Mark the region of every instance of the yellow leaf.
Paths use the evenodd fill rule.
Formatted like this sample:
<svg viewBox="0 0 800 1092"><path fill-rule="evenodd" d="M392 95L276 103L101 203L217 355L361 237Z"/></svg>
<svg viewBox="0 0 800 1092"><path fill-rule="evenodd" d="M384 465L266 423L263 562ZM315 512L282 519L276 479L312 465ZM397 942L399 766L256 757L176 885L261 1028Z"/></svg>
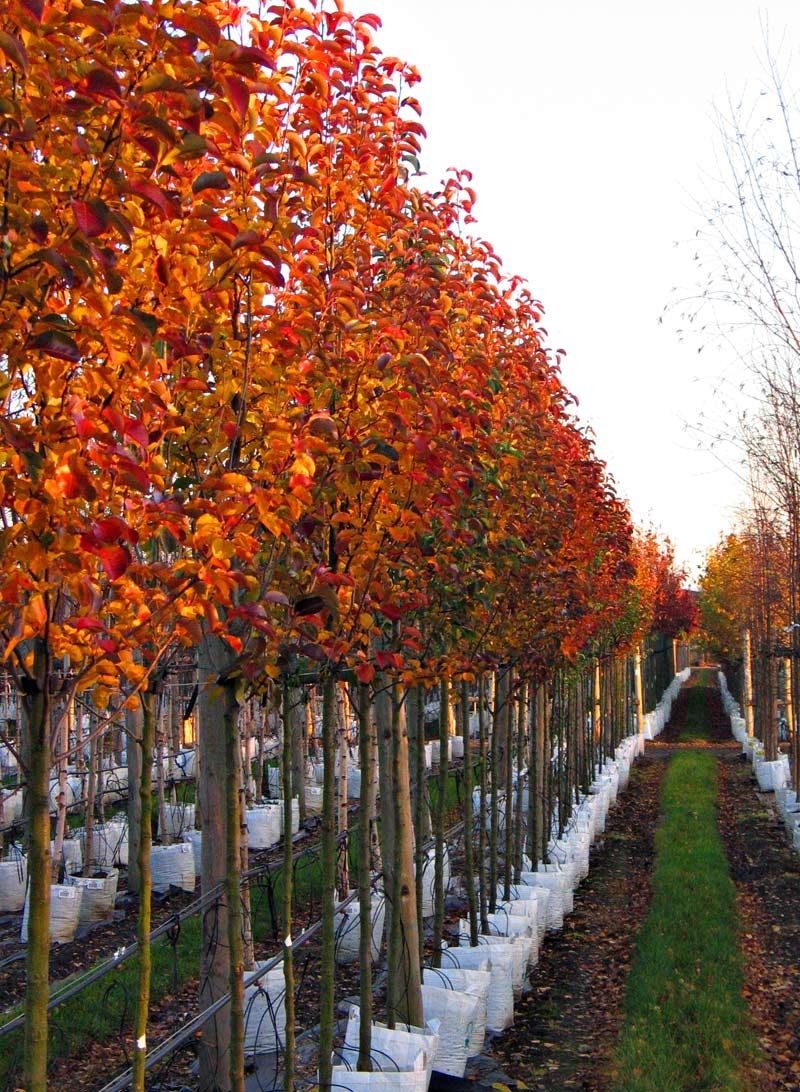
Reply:
<svg viewBox="0 0 800 1092"><path fill-rule="evenodd" d="M212 540L211 549L212 555L219 559L228 559L234 555L234 547L232 543L220 537L216 537Z"/></svg>
<svg viewBox="0 0 800 1092"><path fill-rule="evenodd" d="M286 133L286 138L292 153L296 158L303 159L307 159L307 146L301 135L295 132L290 131Z"/></svg>

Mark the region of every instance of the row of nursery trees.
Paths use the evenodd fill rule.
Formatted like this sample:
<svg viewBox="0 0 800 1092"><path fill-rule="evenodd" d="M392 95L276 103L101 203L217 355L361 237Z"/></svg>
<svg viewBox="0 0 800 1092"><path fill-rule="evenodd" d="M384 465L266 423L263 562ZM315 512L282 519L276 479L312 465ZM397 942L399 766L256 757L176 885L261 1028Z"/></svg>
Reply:
<svg viewBox="0 0 800 1092"><path fill-rule="evenodd" d="M459 688L484 672L513 666L515 694L543 693L560 671L633 650L654 627L674 635L691 615L666 545L637 532L572 408L541 326L542 308L519 278L507 276L489 244L469 234L474 195L466 172L453 173L431 191L413 185L422 138L413 67L378 51L375 16L353 17L339 3L280 0L258 9L231 1L141 3L9 0L0 17L0 374L3 403L0 440L0 648L20 697L29 867L25 1088L46 1088L50 844L49 787L53 753L76 693L111 722L123 717L147 815L158 694L175 661L197 665L203 889L222 885L222 943L202 973L202 1005L231 990L222 1085L243 1088L239 713L246 698L264 695L288 709L298 687L313 679L322 692L324 940L331 942L335 888L334 729L337 682L350 681L360 718L374 707L388 749L381 767L384 828L394 816L395 845L382 844L385 884L407 940L415 935L410 768L401 696L416 687ZM141 975L133 1086L142 1089L148 989L148 823L139 838ZM323 1025L332 1018L333 967L320 981ZM284 796L290 830L291 748L284 747ZM406 983L418 978L417 942L407 944ZM284 926L291 933L291 890L287 884Z"/></svg>
<svg viewBox="0 0 800 1092"><path fill-rule="evenodd" d="M790 766L792 785L800 784L800 742L796 728L800 696L800 638L798 622L798 554L791 535L772 511L768 520L758 506L739 530L726 536L709 555L703 577L699 611L703 641L713 657L722 663L732 690L740 700L748 733L762 742L765 762L778 759L780 741L790 741Z"/></svg>

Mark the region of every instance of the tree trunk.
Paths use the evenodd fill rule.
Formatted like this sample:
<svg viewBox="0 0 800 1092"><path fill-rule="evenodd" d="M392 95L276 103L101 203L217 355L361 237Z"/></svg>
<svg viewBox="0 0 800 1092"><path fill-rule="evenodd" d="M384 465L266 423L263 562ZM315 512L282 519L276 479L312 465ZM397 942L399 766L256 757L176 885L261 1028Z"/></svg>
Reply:
<svg viewBox="0 0 800 1092"><path fill-rule="evenodd" d="M243 913L240 832L240 797L241 763L239 721L239 704L236 694L236 682L230 679L220 680L224 706L223 721L225 740L226 873L226 892L228 908L227 930L229 955L230 1031L229 1076L231 1092L245 1092L244 1067L244 996L243 983L244 961L244 917Z"/></svg>
<svg viewBox="0 0 800 1092"><path fill-rule="evenodd" d="M305 778L306 756L305 736L306 728L306 703L299 689L292 693L296 699L292 706L289 724L284 723L284 734L288 731L291 742L292 764L291 768L292 776L292 795L297 795L299 820L302 824L307 818L307 808L305 794Z"/></svg>
<svg viewBox="0 0 800 1092"><path fill-rule="evenodd" d="M361 774L358 826L358 880L360 929L359 964L359 1003L360 1012L358 1070L371 1071L372 967L371 921L372 913L370 830L371 817L370 808L370 784L374 777L371 767L375 767L371 744L370 712L371 708L370 689L367 684L359 684L357 704L359 751Z"/></svg>
<svg viewBox="0 0 800 1092"><path fill-rule="evenodd" d="M417 686L409 689L406 693L406 711L409 741L412 806L414 825L414 841L416 888L417 916L420 948L419 956L422 963L424 952L424 938L422 885L421 880L424 864L423 846L429 837L430 815L427 809L427 784L425 776L424 739L424 693L422 687Z"/></svg>
<svg viewBox="0 0 800 1092"><path fill-rule="evenodd" d="M744 713L747 736L752 738L754 731L753 692L751 632L748 627L743 633L743 666L744 676L743 681Z"/></svg>
<svg viewBox="0 0 800 1092"><path fill-rule="evenodd" d="M463 763L464 785L464 846L465 862L464 866L468 905L468 917L470 928L470 942L474 947L478 942L478 911L474 862L474 831L472 790L473 777L469 717L469 693L467 681L462 679L460 691L460 715L464 754Z"/></svg>
<svg viewBox="0 0 800 1092"><path fill-rule="evenodd" d="M159 701L156 716L156 738L157 742L156 753L156 775L158 814L159 819L158 824L160 841L162 845L170 844L173 840L171 829L167 823L165 784L165 774L166 754L165 739L166 727L164 723L163 703Z"/></svg>
<svg viewBox="0 0 800 1092"><path fill-rule="evenodd" d="M68 779L67 762L71 730L74 719L74 696L71 696L62 719L60 738L59 751L56 757L58 784L57 815L55 835L51 866L51 882L60 882L60 870L66 826L67 809L66 796Z"/></svg>
<svg viewBox="0 0 800 1092"><path fill-rule="evenodd" d="M335 933L334 924L337 866L337 853L335 795L335 758L336 754L335 735L336 718L335 699L336 682L329 670L323 679L322 746L324 770L321 827L322 911L321 938L320 1009L319 1056L319 1087L322 1092L330 1092L332 1077L332 1058L334 1025L335 949Z"/></svg>
<svg viewBox="0 0 800 1092"><path fill-rule="evenodd" d="M634 677L635 699L636 729L637 734L643 732L644 728L644 705L642 675L642 648L640 642L636 647L634 654Z"/></svg>
<svg viewBox="0 0 800 1092"><path fill-rule="evenodd" d="M386 900L385 919L388 972L386 1006L388 1022L392 1027L398 1000L393 992L396 988L398 979L397 970L398 933L399 919L397 915L395 863L395 843L397 838L394 776L393 741L393 705L390 679L385 674L379 673L374 684L374 716L376 728L378 764L378 793L381 804L380 855Z"/></svg>
<svg viewBox="0 0 800 1092"><path fill-rule="evenodd" d="M284 959L285 1007L286 1027L284 1041L283 1072L284 1092L292 1092L294 1085L295 1059L295 997L292 937L293 913L293 848L291 838L284 836L283 845L283 903ZM292 736L291 727L296 720L292 703L292 690L285 681L282 688L282 716L283 724L282 775L284 822L284 832L291 830L291 808L293 773L293 748L287 745ZM305 794L301 789L301 798Z"/></svg>
<svg viewBox="0 0 800 1092"><path fill-rule="evenodd" d="M396 813L394 856L394 898L397 924L394 930L400 934L401 946L395 954L394 966L398 969L400 989L392 991L396 1001L396 1017L403 1023L419 1027L424 1026L421 986L421 974L415 891L413 841L413 824L411 806L408 743L404 703L400 699L399 686L395 683L392 688L392 709L394 806Z"/></svg>
<svg viewBox="0 0 800 1092"><path fill-rule="evenodd" d="M408 745L404 704L400 699L398 688L383 674L376 679L375 706L379 745L379 770L382 807L381 826L383 869L387 906L388 951L387 956L388 974L386 1007L388 1024L393 1027L397 1020L419 1026L422 1016L419 940L414 872L413 827L411 807Z"/></svg>
<svg viewBox="0 0 800 1092"><path fill-rule="evenodd" d="M440 682L439 737L440 754L438 782L438 796L434 824L435 855L434 882L434 916L432 945L434 966L440 966L442 944L444 925L444 882L443 884L447 793L449 773L450 724L452 716L451 691L449 679L445 677Z"/></svg>
<svg viewBox="0 0 800 1092"><path fill-rule="evenodd" d="M134 1043L131 1085L133 1092L145 1092L146 1033L150 999L151 959L150 937L151 923L151 893L152 889L150 856L152 841L152 826L149 821L141 825L136 850L136 865L138 877L139 904L137 926L137 939L139 952L138 983L134 1024ZM151 688L141 692L141 744L129 740L128 753L140 746L145 758L138 764L140 779L137 789L142 811L149 818L151 813L152 793L151 765L146 756L153 754L157 708L157 695Z"/></svg>
<svg viewBox="0 0 800 1092"><path fill-rule="evenodd" d="M90 732L90 751L85 812L85 843L86 849L83 870L83 876L88 877L92 875L93 863L95 859L94 848L95 837L93 831L95 820L95 805L97 782L97 738L92 725Z"/></svg>
<svg viewBox="0 0 800 1092"><path fill-rule="evenodd" d="M514 815L513 878L515 883L519 883L522 870L522 861L525 817L524 812L524 790L527 779L530 794L529 779L522 775L526 765L526 742L528 721L529 693L528 683L521 679L517 714L516 759L517 782L516 789ZM508 874L511 875L511 867Z"/></svg>
<svg viewBox="0 0 800 1092"><path fill-rule="evenodd" d="M505 673L495 673L494 678L491 729L491 766L489 852L489 911L494 912L496 905L498 880L499 826L499 797L501 781L500 772L501 715L504 703L503 697L505 692Z"/></svg>
<svg viewBox="0 0 800 1092"><path fill-rule="evenodd" d="M198 801L202 819L201 866L202 893L223 884L223 891L218 900L204 911L202 925L199 1003L202 1010L227 993L238 975L238 984L232 996L234 1003L221 1009L203 1028L203 1048L200 1052L200 1092L237 1092L231 1077L243 1069L241 1050L241 1018L243 999L241 988L241 899L239 886L240 854L238 843L238 704L234 687L227 682L227 674L235 664L237 658L226 642L208 633L201 643L199 651L199 716L198 747L200 758Z"/></svg>
<svg viewBox="0 0 800 1092"><path fill-rule="evenodd" d="M503 844L504 866L504 899L510 899L510 887L512 876L513 836L514 792L514 756L515 704L512 686L512 679L509 671L508 686L506 696L504 722L505 760L504 764L505 788L504 814L505 818Z"/></svg>
<svg viewBox="0 0 800 1092"><path fill-rule="evenodd" d="M248 785L253 786L252 763L250 759L250 732L246 730L242 731L237 728L238 734L237 755L237 790L238 800L236 814L238 833L239 861L239 879L241 903L243 948L242 953L243 971L253 971L255 962L255 954L253 933L249 882L242 882L241 877L249 871L249 849L247 819L247 805ZM285 831L290 831L291 826L285 826ZM291 835L287 838L291 845Z"/></svg>
<svg viewBox="0 0 800 1092"><path fill-rule="evenodd" d="M536 754L536 806L534 840L534 850L532 854L532 865L535 870L538 862L545 859L546 855L549 818L550 745L549 730L549 703L546 683L543 681L539 687L537 707Z"/></svg>
<svg viewBox="0 0 800 1092"><path fill-rule="evenodd" d="M348 737L349 705L345 691L337 685L336 702L336 730L338 738L338 765L337 824L338 834L346 838L348 830ZM346 843L337 859L337 886L339 897L344 900L348 895L350 890L349 863Z"/></svg>
<svg viewBox="0 0 800 1092"><path fill-rule="evenodd" d="M488 933L488 909L489 903L486 884L487 822L488 766L487 713L485 695L485 676L481 674L478 681L478 721L479 725L478 738L480 761L480 788L478 821L479 825L478 842L478 879L479 891L480 933Z"/></svg>
<svg viewBox="0 0 800 1092"><path fill-rule="evenodd" d="M143 783L143 774L146 769L149 780L152 761L144 750L142 720L143 715L141 707L134 710L126 710L125 715L127 738L126 748L128 779L128 794L127 811L129 846L129 855L127 881L128 890L132 894L139 894L140 888L139 857L139 847L142 834L142 802L141 791ZM147 839L151 842L151 830Z"/></svg>
<svg viewBox="0 0 800 1092"><path fill-rule="evenodd" d="M26 975L24 1039L24 1087L27 1092L46 1092L47 1081L50 915L50 880L51 870L50 847L49 784L51 761L50 730L51 710L49 688L52 672L51 656L45 639L37 637L32 640L33 652L32 671L22 695L23 728L26 738L25 755L27 762L26 820L29 888L28 938L25 963Z"/></svg>

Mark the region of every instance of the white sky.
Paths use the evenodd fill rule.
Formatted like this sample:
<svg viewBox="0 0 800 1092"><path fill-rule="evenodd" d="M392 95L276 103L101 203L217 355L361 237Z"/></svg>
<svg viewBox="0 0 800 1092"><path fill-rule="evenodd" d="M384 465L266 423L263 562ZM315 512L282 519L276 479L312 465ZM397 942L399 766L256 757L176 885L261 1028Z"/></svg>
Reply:
<svg viewBox="0 0 800 1092"><path fill-rule="evenodd" d="M351 10L376 13L384 24L375 37L382 52L415 64L423 79L416 89L427 134L421 166L434 182L450 167L471 169L477 197L475 233L492 243L508 272L523 275L545 307L549 346L567 350L563 383L579 400L578 417L595 431L597 449L640 525L653 526L673 541L679 559L694 577L705 553L732 524L741 486L685 427L713 402L716 378L729 367L723 355L680 342L676 312L657 322L676 287L689 294L696 285L692 239L701 222L697 206L716 171L714 106L761 83L764 53L762 25L767 22L771 45L800 46L800 4L773 0L673 0L653 4L627 0L350 0Z"/></svg>

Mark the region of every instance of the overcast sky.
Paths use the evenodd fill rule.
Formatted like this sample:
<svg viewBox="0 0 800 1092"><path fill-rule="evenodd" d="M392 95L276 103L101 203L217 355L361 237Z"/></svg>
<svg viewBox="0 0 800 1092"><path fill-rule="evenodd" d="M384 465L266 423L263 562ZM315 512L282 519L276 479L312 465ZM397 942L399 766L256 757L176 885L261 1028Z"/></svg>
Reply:
<svg viewBox="0 0 800 1092"><path fill-rule="evenodd" d="M564 384L579 400L578 416L595 431L597 449L640 525L653 526L673 541L679 559L695 576L705 551L732 525L742 486L712 455L698 449L697 431L685 427L715 405L717 380L730 369L724 352L681 340L679 310L664 308L696 287L694 235L703 220L698 206L716 188L716 112L746 87L754 92L764 79L764 27L772 48L786 57L795 41L800 49L800 7L796 3L737 0L677 0L647 5L638 0L389 0L349 0L353 11L377 13L384 24L375 37L383 53L414 63L423 78L416 90L427 135L421 168L435 181L450 167L470 169L478 196L476 233L493 244L508 272L523 275L545 307L549 346L565 349Z"/></svg>

